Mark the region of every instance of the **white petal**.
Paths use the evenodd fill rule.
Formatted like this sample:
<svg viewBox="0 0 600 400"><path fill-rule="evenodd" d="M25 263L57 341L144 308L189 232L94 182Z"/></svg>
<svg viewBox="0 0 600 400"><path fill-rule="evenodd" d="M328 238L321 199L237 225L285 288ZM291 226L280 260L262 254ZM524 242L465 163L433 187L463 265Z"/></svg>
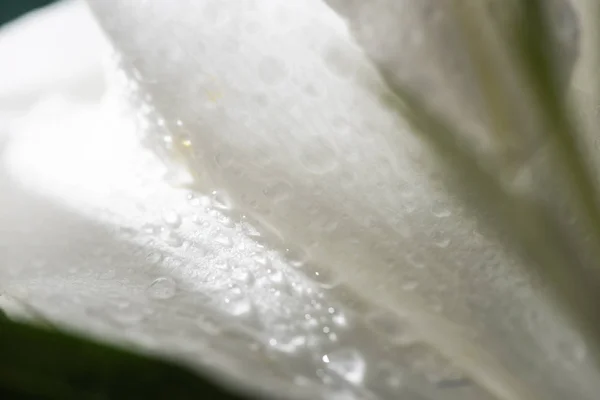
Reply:
<svg viewBox="0 0 600 400"><path fill-rule="evenodd" d="M22 123L14 124L3 158L8 174L2 182L2 219L9 266L0 277L4 291L63 323L136 343L229 370L230 375L286 393L294 389L308 396L350 393L355 399L373 395L393 398L405 389L444 399L486 398L483 391L434 354L431 346L441 348L499 394L512 395L506 372L489 364L467 365L464 351L479 361L486 361L483 348L547 398L564 398L564 391L577 390L582 399L593 390L593 370L577 345L577 338L532 289L528 280L495 243L474 233L475 226L463 211L425 178L432 165L398 118L377 99L386 89L359 47L352 42L341 18L319 1L286 1L122 2L103 0L94 4L124 57L124 68L137 78L132 87L155 107L144 120L151 152L139 145L131 115L117 112L110 96L103 103L83 104L55 97L39 103ZM185 159L206 191L221 190L233 204L234 227L222 216L223 198L186 200L187 191L168 184L155 154L168 155L173 142L194 152ZM239 215L246 212L260 221L271 240L264 245ZM385 314L384 320L393 322L392 330L375 323L381 308L391 308L396 315ZM309 266L297 271L298 252L307 254ZM412 377L399 390L393 378L403 373ZM338 279L350 285L354 290L327 287ZM357 294L375 304L360 303ZM137 112L148 114L148 103Z"/></svg>

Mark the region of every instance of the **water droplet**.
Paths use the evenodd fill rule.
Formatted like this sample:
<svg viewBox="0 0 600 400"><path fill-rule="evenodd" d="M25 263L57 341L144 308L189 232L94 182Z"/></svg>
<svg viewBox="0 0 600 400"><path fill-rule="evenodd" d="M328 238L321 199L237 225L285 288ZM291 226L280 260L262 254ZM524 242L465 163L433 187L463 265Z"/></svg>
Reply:
<svg viewBox="0 0 600 400"><path fill-rule="evenodd" d="M220 232L215 236L214 241L219 244L226 247L232 247L233 243L232 238L228 235L222 232Z"/></svg>
<svg viewBox="0 0 600 400"><path fill-rule="evenodd" d="M268 186L263 189L263 194L268 198L275 202L280 202L288 199L291 195L293 189L291 185L286 182L280 181Z"/></svg>
<svg viewBox="0 0 600 400"><path fill-rule="evenodd" d="M241 296L235 293L232 293L231 297L225 298L225 302L227 311L231 314L235 316L240 316L250 314L253 309L253 304L249 298L245 296Z"/></svg>
<svg viewBox="0 0 600 400"><path fill-rule="evenodd" d="M452 212L447 206L443 205L435 204L437 205L432 206L431 211L433 215L439 218L446 218L452 215Z"/></svg>
<svg viewBox="0 0 600 400"><path fill-rule="evenodd" d="M281 270L279 270L274 268L270 268L266 271L270 280L275 283L282 283L284 280L284 276Z"/></svg>
<svg viewBox="0 0 600 400"><path fill-rule="evenodd" d="M155 234L159 232L160 232L160 227L150 224L144 224L141 229L144 233L151 234Z"/></svg>
<svg viewBox="0 0 600 400"><path fill-rule="evenodd" d="M356 64L347 53L340 48L334 47L330 47L325 55L325 60L329 69L332 73L338 77L342 78L346 78L350 76L355 73L356 69Z"/></svg>
<svg viewBox="0 0 600 400"><path fill-rule="evenodd" d="M222 330L218 323L212 318L208 316L200 316L196 321L196 325L205 332L209 334L214 336L220 334Z"/></svg>
<svg viewBox="0 0 600 400"><path fill-rule="evenodd" d="M245 269L237 269L233 275L234 279L249 286L255 282L255 276L249 270Z"/></svg>
<svg viewBox="0 0 600 400"><path fill-rule="evenodd" d="M223 300L226 311L235 316L241 316L246 315L251 313L254 307L254 306L251 300L247 295L244 289L239 286L235 284L230 284L226 294L226 296Z"/></svg>
<svg viewBox="0 0 600 400"><path fill-rule="evenodd" d="M189 194L187 198L190 205L194 207L197 207L201 205L201 199L192 194Z"/></svg>
<svg viewBox="0 0 600 400"><path fill-rule="evenodd" d="M172 210L168 210L163 213L163 220L169 227L174 229L178 228L181 224L182 221L180 216L176 211Z"/></svg>
<svg viewBox="0 0 600 400"><path fill-rule="evenodd" d="M346 326L348 323L347 319L344 313L340 311L332 315L332 322L339 326Z"/></svg>
<svg viewBox="0 0 600 400"><path fill-rule="evenodd" d="M379 375L383 380L388 387L392 389L396 389L400 388L403 384L403 375L401 371L394 367L394 365L388 362L382 362L378 367Z"/></svg>
<svg viewBox="0 0 600 400"><path fill-rule="evenodd" d="M406 353L406 360L412 369L420 373L424 374L428 381L432 384L440 388L449 387L463 386L470 383L468 379L461 370L454 365L444 356L428 345L422 344L415 344L410 347L410 351Z"/></svg>
<svg viewBox="0 0 600 400"><path fill-rule="evenodd" d="M151 297L157 299L168 299L172 298L175 294L177 290L177 285L174 279L167 277L160 277L153 281L150 285L147 290L147 294Z"/></svg>
<svg viewBox="0 0 600 400"><path fill-rule="evenodd" d="M219 223L223 226L228 228L232 228L236 225L232 218L228 217L224 215L220 214L216 218ZM243 249L243 242L241 242L240 245L240 249Z"/></svg>
<svg viewBox="0 0 600 400"><path fill-rule="evenodd" d="M107 315L114 321L124 325L134 325L140 323L145 317L144 313L135 306L127 302L122 302L117 304L116 308L112 311L103 309L101 312L102 315Z"/></svg>
<svg viewBox="0 0 600 400"><path fill-rule="evenodd" d="M357 350L351 349L341 349L327 354L322 357L323 362L327 365L327 368L334 372L352 384L358 385L363 382L366 369L366 364L363 358Z"/></svg>
<svg viewBox="0 0 600 400"><path fill-rule="evenodd" d="M439 218L446 218L452 215L452 211L451 210L449 200L442 198L438 197L438 198L433 199L430 205L430 212L435 216Z"/></svg>
<svg viewBox="0 0 600 400"><path fill-rule="evenodd" d="M321 142L320 146L307 149L301 154L300 160L304 167L309 171L316 174L323 174L331 171L337 168L338 164L337 154L334 149L327 144Z"/></svg>
<svg viewBox="0 0 600 400"><path fill-rule="evenodd" d="M182 266L184 261L179 258L173 257L165 257L163 264L164 267L172 269L176 269Z"/></svg>
<svg viewBox="0 0 600 400"><path fill-rule="evenodd" d="M301 335L293 336L289 338L270 339L269 344L278 350L288 354L294 353L306 346L306 337Z"/></svg>
<svg viewBox="0 0 600 400"><path fill-rule="evenodd" d="M335 276L335 275L329 272L321 270L311 271L308 275L314 281L318 283L324 288L330 288L334 286L338 281Z"/></svg>
<svg viewBox="0 0 600 400"><path fill-rule="evenodd" d="M267 255L264 253L257 253L253 255L253 261L263 266L267 267L271 265L271 262Z"/></svg>
<svg viewBox="0 0 600 400"><path fill-rule="evenodd" d="M451 242L452 241L448 238L446 238L444 239L439 240L435 243L437 247L443 248L448 248Z"/></svg>
<svg viewBox="0 0 600 400"><path fill-rule="evenodd" d="M166 230L162 232L160 236L164 243L172 247L181 247L183 243L183 239L174 233L169 230Z"/></svg>
<svg viewBox="0 0 600 400"><path fill-rule="evenodd" d="M309 227L314 228L320 231L325 232L332 232L336 230L338 226L338 221L332 218L328 213L324 212L320 212L310 217Z"/></svg>
<svg viewBox="0 0 600 400"><path fill-rule="evenodd" d="M406 255L406 259L413 267L418 268L423 268L425 265L425 261L422 256L416 253L412 254L410 254Z"/></svg>
<svg viewBox="0 0 600 400"><path fill-rule="evenodd" d="M104 271L99 275L99 279L104 280L110 280L115 278L116 276L116 270L114 269L109 269L105 271Z"/></svg>
<svg viewBox="0 0 600 400"><path fill-rule="evenodd" d="M403 346L413 344L417 339L411 328L410 324L404 319L399 317L394 314L386 312L379 312L367 316L366 319L367 325L376 332L386 337L392 342Z"/></svg>
<svg viewBox="0 0 600 400"><path fill-rule="evenodd" d="M285 257L289 264L293 266L298 268L302 267L305 263L307 259L307 254L302 250L293 250L289 248L285 250Z"/></svg>
<svg viewBox="0 0 600 400"><path fill-rule="evenodd" d="M146 257L146 261L152 264L156 264L160 262L162 259L162 254L157 252L149 252Z"/></svg>
<svg viewBox="0 0 600 400"><path fill-rule="evenodd" d="M225 151L219 151L215 156L215 161L219 167L225 169L231 166L233 162L233 158L232 156L229 152Z"/></svg>
<svg viewBox="0 0 600 400"><path fill-rule="evenodd" d="M214 191L211 193L212 197L212 203L213 207L214 207L221 210L229 210L232 208L232 204L230 199L229 198L224 192L218 191Z"/></svg>

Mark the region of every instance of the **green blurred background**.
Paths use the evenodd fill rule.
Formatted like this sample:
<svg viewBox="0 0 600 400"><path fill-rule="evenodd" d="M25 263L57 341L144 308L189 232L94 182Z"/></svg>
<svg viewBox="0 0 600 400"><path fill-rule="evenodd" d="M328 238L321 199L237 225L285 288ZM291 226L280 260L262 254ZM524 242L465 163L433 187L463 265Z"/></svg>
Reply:
<svg viewBox="0 0 600 400"><path fill-rule="evenodd" d="M32 10L49 4L55 2L54 0L0 0L0 26L18 17L27 12Z"/></svg>

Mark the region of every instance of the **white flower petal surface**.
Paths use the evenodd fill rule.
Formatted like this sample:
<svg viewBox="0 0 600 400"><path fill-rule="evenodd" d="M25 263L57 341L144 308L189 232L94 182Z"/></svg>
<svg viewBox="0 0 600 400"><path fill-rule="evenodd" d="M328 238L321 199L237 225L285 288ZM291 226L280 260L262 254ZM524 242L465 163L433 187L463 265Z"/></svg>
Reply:
<svg viewBox="0 0 600 400"><path fill-rule="evenodd" d="M492 399L520 398L532 392L544 399L594 398L596 373L579 338L555 312L500 245L478 233L476 222L431 179L436 167L427 151L407 132L401 119L378 100L387 90L360 47L353 42L342 18L320 1L184 1L128 2L101 0L92 5L121 55L108 66L111 88L102 99L73 96L65 87L39 94L25 116L10 120L1 150L0 211L3 268L0 272L0 303L12 313L39 314L53 322L176 357L270 392L312 398ZM62 18L73 31L87 15L80 2L45 12L45 19ZM85 82L101 87L102 79L91 73ZM102 34L90 30L88 40L102 42ZM94 71L100 64L93 63L84 71ZM23 36L40 25L22 29Z"/></svg>

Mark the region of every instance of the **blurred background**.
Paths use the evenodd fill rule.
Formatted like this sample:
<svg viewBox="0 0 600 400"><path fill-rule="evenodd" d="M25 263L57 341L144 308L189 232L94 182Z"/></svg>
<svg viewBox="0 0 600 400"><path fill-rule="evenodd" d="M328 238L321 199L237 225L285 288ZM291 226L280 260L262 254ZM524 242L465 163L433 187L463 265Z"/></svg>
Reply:
<svg viewBox="0 0 600 400"><path fill-rule="evenodd" d="M54 2L53 0L10 0L6 1L0 2L0 26L18 17L27 12L44 6Z"/></svg>

